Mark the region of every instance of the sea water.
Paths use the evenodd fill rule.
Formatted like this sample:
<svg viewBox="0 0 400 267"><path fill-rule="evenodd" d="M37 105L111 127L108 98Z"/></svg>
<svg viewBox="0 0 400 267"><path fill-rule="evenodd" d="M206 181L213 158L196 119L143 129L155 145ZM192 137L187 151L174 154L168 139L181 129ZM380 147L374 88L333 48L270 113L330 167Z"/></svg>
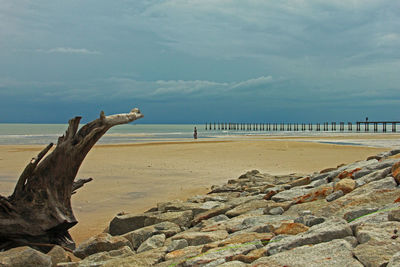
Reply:
<svg viewBox="0 0 400 267"><path fill-rule="evenodd" d="M299 141L307 141L323 143L328 143L344 145L358 145L376 147L396 147L400 146L400 140L391 138L385 139L374 139L373 136L377 134L373 132L366 133L362 128L360 132L355 132L354 126L352 133L346 129L344 132L334 131L330 128L326 131L315 131L316 128L314 124L313 131L268 131L238 130L218 130L218 125L215 130L209 130L209 124L206 130L205 124L137 124L133 123L112 127L99 141L99 143L106 144L120 144L144 142L156 142L183 141L193 139L194 126L197 128L199 140L209 140L213 138L220 138L228 140L233 139L248 139L255 140L267 137L272 140L277 139L284 136L293 138L306 136L314 138L309 140L299 139ZM0 124L0 145L34 145L38 144L43 145L50 143L56 143L59 136L63 135L68 126L67 124ZM351 135L355 136L368 135L368 139L362 138L358 139L354 138L348 140L344 139L337 139L325 140L320 138L331 136L349 136ZM390 137L393 133L388 132L384 134ZM380 130L378 134L383 134Z"/></svg>

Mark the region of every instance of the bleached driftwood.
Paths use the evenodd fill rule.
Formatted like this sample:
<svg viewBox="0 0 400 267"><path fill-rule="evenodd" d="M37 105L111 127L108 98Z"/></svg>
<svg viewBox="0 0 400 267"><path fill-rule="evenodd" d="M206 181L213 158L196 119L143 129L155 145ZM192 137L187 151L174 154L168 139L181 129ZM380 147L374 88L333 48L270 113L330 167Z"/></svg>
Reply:
<svg viewBox="0 0 400 267"><path fill-rule="evenodd" d="M77 223L73 213L71 205L71 195L86 183L92 180L91 178L74 181L82 162L89 151L102 136L113 126L128 123L143 117L138 109L134 109L129 113L106 116L102 110L99 118L86 124L78 130L81 117L76 117L70 120L68 128L63 136L59 137L57 144L53 151L45 157L54 145L50 144L31 160L22 173L11 196L7 197L0 196L0 250L27 244L46 251L48 244L57 244L72 249L76 246L67 230Z"/></svg>

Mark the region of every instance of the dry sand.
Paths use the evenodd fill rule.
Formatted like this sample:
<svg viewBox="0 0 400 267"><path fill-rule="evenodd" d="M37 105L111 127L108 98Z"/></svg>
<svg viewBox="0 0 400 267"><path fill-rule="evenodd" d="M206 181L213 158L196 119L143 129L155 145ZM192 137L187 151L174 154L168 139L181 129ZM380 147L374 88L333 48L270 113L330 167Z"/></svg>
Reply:
<svg viewBox="0 0 400 267"><path fill-rule="evenodd" d="M85 160L78 174L78 178L94 177L93 181L81 188L72 198L74 212L79 222L70 232L78 244L90 237L102 231L116 214L121 211L137 213L142 212L156 205L156 203L175 199L185 199L193 195L206 193L210 189L211 185L225 183L228 179L235 178L248 170L257 169L264 173L280 174L299 173L305 174L341 164L359 160L389 149L354 146L341 146L335 145L293 141L282 139L281 141L261 140L208 141L117 145L98 145L94 147ZM39 152L44 146L0 146L0 195L10 195L17 179L28 161Z"/></svg>

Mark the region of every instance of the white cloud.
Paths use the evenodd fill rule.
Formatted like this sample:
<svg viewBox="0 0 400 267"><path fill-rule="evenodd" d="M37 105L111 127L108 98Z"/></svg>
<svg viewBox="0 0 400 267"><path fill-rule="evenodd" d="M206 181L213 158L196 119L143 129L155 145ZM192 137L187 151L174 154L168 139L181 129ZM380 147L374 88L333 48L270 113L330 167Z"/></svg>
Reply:
<svg viewBox="0 0 400 267"><path fill-rule="evenodd" d="M56 47L58 48L46 49L48 50L38 49L35 51L40 52L52 54L55 53L76 54L87 54L92 55L97 54L101 54L101 53L97 51L91 50L84 48L79 48L61 47Z"/></svg>

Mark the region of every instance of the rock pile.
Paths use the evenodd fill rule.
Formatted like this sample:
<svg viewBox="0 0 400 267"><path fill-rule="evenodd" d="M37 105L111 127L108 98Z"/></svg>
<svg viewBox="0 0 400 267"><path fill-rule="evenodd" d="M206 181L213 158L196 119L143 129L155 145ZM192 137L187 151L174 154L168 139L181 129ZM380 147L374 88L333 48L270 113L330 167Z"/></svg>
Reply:
<svg viewBox="0 0 400 267"><path fill-rule="evenodd" d="M51 253L44 254L27 247L19 248L0 253L0 266L23 266L24 260L34 262L36 266L109 266L231 266L400 266L400 186L400 150L392 150L355 163L328 169L305 176L295 174L279 176L263 174L255 170L247 172L236 179L229 180L227 184L214 186L207 195L198 195L184 201L175 201L162 203L142 214L119 214L110 222L108 233L103 233L86 241L75 250L74 254L83 260L76 262L69 262L59 247Z"/></svg>

